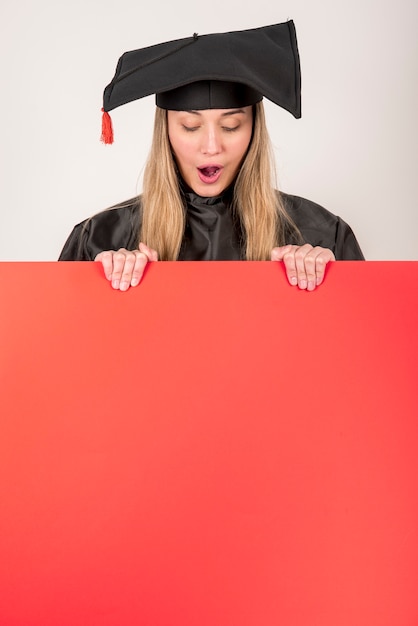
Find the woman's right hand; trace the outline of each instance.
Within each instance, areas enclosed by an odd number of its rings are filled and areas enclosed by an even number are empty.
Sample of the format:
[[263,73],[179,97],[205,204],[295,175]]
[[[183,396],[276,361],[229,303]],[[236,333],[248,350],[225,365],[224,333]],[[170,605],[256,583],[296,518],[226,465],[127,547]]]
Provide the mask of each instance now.
[[94,260],[102,263],[104,271],[105,277],[110,281],[113,288],[125,291],[132,287],[137,286],[141,281],[146,266],[148,262],[158,261],[158,255],[156,251],[150,248],[141,242],[138,250],[129,251],[123,248],[116,251],[111,250],[102,252],[97,255]]

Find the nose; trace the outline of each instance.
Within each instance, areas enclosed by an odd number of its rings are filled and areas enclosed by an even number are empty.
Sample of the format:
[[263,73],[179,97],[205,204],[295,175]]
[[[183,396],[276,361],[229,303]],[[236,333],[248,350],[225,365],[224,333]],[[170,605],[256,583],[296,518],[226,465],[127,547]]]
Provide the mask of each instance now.
[[219,130],[211,126],[207,126],[202,134],[201,147],[201,153],[211,156],[218,154],[222,151],[222,143],[220,134]]

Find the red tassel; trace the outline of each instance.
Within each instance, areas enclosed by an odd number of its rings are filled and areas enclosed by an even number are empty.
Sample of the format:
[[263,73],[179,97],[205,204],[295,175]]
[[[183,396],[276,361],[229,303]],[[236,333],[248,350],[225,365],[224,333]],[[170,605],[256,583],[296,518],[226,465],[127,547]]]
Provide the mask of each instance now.
[[101,141],[105,144],[113,144],[113,134],[112,121],[110,116],[108,112],[106,112],[102,107],[102,128]]

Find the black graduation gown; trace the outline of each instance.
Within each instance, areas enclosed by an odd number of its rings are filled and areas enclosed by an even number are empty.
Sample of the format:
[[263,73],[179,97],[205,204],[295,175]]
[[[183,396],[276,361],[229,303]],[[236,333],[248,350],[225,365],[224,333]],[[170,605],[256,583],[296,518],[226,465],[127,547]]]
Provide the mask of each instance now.
[[[235,223],[230,208],[228,194],[211,198],[203,198],[191,192],[185,194],[187,204],[185,233],[178,260],[242,260],[242,238],[239,226]],[[94,260],[97,254],[105,250],[117,250],[121,248],[132,250],[137,248],[141,214],[141,196],[102,212],[82,222],[75,227],[66,242],[59,258],[63,261]],[[319,205],[306,199],[282,193],[281,196],[288,214],[297,226],[305,243],[331,249],[337,260],[363,260],[364,256],[354,235],[348,224]],[[298,243],[290,235],[286,243]]]

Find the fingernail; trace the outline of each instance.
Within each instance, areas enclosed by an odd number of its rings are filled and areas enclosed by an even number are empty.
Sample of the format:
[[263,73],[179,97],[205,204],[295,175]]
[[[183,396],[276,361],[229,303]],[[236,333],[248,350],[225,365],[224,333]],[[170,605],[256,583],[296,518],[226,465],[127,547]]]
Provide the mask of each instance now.
[[115,289],[119,289],[120,280],[116,279],[112,281],[112,287]]
[[307,287],[307,281],[305,280],[301,280],[299,284],[299,287],[302,289],[306,289]]
[[312,281],[308,281],[308,287],[307,287],[310,291],[315,289],[315,282],[311,280]]
[[123,281],[120,283],[120,287],[119,287],[121,291],[126,291],[129,287],[129,283],[125,281]]
[[131,281],[131,286],[134,287],[138,285],[139,284],[139,280],[137,278],[133,278]]
[[297,285],[297,278],[295,277],[291,277],[290,280],[290,284],[295,285]]

